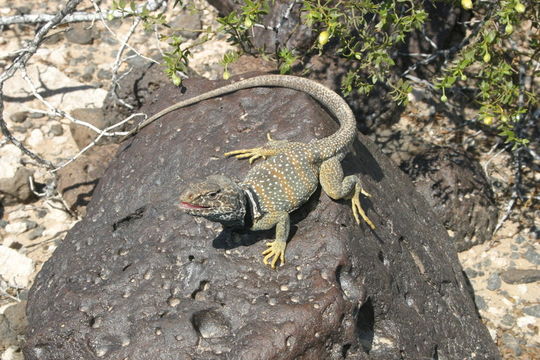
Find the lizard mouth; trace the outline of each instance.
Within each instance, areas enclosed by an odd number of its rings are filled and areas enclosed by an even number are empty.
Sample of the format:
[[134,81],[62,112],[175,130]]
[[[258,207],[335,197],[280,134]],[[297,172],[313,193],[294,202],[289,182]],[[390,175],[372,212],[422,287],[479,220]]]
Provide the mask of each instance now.
[[211,207],[205,206],[197,205],[186,202],[180,202],[180,208],[185,209],[207,209]]

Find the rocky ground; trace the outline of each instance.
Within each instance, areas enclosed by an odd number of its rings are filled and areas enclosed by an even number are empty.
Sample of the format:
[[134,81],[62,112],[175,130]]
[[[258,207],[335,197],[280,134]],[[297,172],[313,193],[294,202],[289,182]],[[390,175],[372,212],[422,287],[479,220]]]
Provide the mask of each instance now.
[[[505,358],[531,359],[540,358],[540,281],[539,210],[536,204],[515,208],[491,241],[460,253],[459,257],[475,291],[476,304],[485,323]],[[61,198],[57,196],[36,197],[21,185],[12,189],[20,199],[4,199],[4,206],[0,210],[0,360],[23,359],[19,348],[24,341],[26,322],[24,310],[27,293],[36,274],[71,227],[77,222],[77,218],[67,211]],[[101,107],[109,86],[117,53],[121,45],[118,40],[125,37],[131,25],[131,21],[112,21],[111,32],[99,23],[60,28],[30,60],[27,72],[39,94],[51,105],[66,112],[85,107]],[[16,138],[38,155],[59,165],[79,152],[80,136],[68,119],[49,116],[47,106],[32,95],[34,91],[20,72],[4,86],[4,118]],[[452,126],[444,116],[439,116],[427,126],[420,123],[427,113],[439,112],[423,99],[413,97],[400,122],[389,129],[382,129],[372,137],[379,140],[385,133],[399,131],[433,144],[444,144]],[[20,169],[27,169],[33,172],[37,192],[47,194],[55,178],[4,138],[0,136],[0,184],[24,184],[29,174]],[[472,131],[465,131],[463,142],[477,149],[478,157],[494,187],[501,214],[507,202],[506,190],[513,180],[510,156],[490,150],[489,140]],[[199,47],[193,48],[190,65],[197,73],[208,78],[219,78],[223,70],[219,62],[224,52],[230,48],[224,38],[216,37]],[[203,11],[195,13],[187,9],[174,9],[167,13],[178,27],[200,30],[207,26],[216,27],[216,13],[204,1],[194,1],[194,6]],[[0,37],[0,70],[10,63],[10,58],[4,55],[21,48],[24,40],[33,34],[31,26],[16,25],[4,30]],[[0,1],[0,16],[20,14],[53,12],[61,0],[29,5],[24,1]],[[140,26],[128,43],[144,56],[155,57],[167,46],[165,42],[157,40],[152,32],[145,32]],[[138,57],[131,57],[119,68],[123,71],[142,59]],[[539,183],[539,173],[525,173],[530,181]],[[400,153],[392,151],[391,155],[397,164],[402,161]],[[197,31],[184,32],[183,36],[196,40]],[[134,55],[134,50],[127,50],[124,56]],[[88,10],[93,10],[89,1]]]

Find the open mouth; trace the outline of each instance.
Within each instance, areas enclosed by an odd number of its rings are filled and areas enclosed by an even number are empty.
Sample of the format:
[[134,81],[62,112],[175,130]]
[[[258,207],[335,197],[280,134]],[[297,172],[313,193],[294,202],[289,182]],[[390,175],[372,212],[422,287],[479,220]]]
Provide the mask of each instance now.
[[186,202],[180,202],[180,208],[187,209],[207,209],[210,207],[206,206],[202,206],[193,204]]

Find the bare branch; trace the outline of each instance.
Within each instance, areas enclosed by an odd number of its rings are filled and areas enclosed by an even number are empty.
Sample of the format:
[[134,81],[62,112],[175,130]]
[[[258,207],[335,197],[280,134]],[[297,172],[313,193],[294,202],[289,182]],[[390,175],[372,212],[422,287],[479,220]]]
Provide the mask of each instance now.
[[59,24],[66,15],[73,12],[77,5],[83,0],[69,0],[64,8],[62,9],[37,31],[33,40],[29,42],[28,46],[16,56],[15,60],[6,69],[0,76],[0,128],[5,137],[27,155],[40,164],[50,169],[54,167],[51,162],[48,161],[35,154],[27,148],[11,134],[4,119],[2,114],[4,109],[3,100],[3,86],[6,80],[12,77],[16,71],[24,67],[28,61],[35,53],[49,31],[50,29]]
[[[50,14],[28,14],[24,15],[20,15],[0,17],[0,26],[18,24],[34,24],[45,23],[53,20],[56,15]],[[78,22],[93,22],[103,18],[103,14],[82,12],[74,12],[67,15],[58,23],[62,24]],[[145,8],[146,9],[153,12],[163,6],[166,1],[161,0],[161,1],[150,0],[145,3],[137,6],[134,12],[134,16],[141,14]],[[108,10],[104,12],[107,19],[113,19],[120,18],[132,15],[120,10]]]
[[96,145],[99,140],[104,136],[107,136],[108,132],[113,129],[122,125],[133,118],[137,116],[147,116],[142,113],[137,113],[131,115],[127,118],[119,122],[108,127],[101,132],[99,134],[93,141],[82,149],[73,157],[57,167],[51,170],[53,173],[59,170],[74,161],[92,147]]

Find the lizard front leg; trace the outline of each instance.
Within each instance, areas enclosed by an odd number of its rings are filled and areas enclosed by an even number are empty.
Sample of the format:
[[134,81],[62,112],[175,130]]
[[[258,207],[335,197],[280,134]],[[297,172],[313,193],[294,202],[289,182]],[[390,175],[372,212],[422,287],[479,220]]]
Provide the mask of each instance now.
[[361,194],[368,197],[371,196],[362,188],[360,179],[355,175],[344,177],[343,170],[340,161],[343,156],[343,153],[325,161],[321,164],[319,177],[322,188],[331,198],[336,200],[346,198],[351,198],[353,214],[357,222],[360,223],[360,216],[372,229],[376,229],[373,223],[367,216],[360,203],[360,196]]
[[250,230],[268,230],[275,226],[276,227],[275,236],[275,240],[266,244],[269,247],[263,253],[263,263],[270,266],[274,269],[277,262],[279,259],[282,265],[285,263],[285,253],[290,227],[290,221],[289,214],[283,210],[279,212],[268,213],[254,222],[254,223]]
[[224,154],[224,156],[233,156],[239,159],[243,159],[248,158],[250,164],[256,160],[260,158],[266,159],[269,157],[277,155],[283,151],[288,149],[291,143],[286,140],[273,140],[268,132],[267,136],[268,140],[267,144],[261,147],[254,148],[248,149],[243,149],[231,151]]

